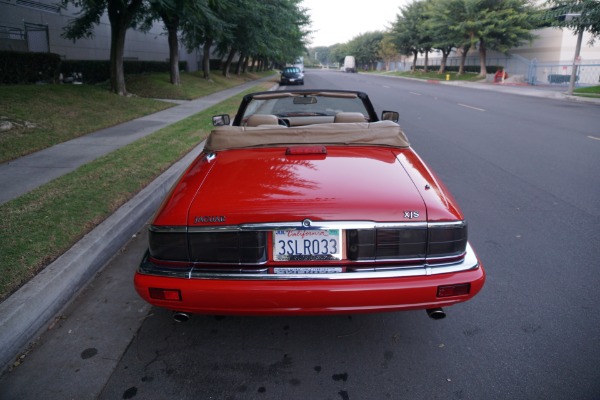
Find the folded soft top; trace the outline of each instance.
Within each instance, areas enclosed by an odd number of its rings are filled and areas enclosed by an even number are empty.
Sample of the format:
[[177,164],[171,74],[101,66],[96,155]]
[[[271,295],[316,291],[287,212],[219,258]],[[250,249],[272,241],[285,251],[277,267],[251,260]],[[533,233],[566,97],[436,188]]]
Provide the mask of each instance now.
[[402,148],[410,147],[408,140],[399,125],[391,121],[380,121],[371,123],[333,123],[319,124],[296,127],[289,127],[274,125],[264,125],[256,127],[224,126],[215,128],[208,137],[205,147],[205,151],[216,151],[241,148],[283,146],[302,144],[312,144],[350,146],[382,146]]

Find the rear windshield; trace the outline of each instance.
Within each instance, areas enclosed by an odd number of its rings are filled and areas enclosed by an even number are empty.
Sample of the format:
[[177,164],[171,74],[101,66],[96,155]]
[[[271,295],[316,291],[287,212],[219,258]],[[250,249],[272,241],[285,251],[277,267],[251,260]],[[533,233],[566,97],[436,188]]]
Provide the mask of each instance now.
[[279,117],[308,116],[334,116],[338,113],[343,112],[359,112],[368,118],[368,113],[361,99],[357,98],[323,97],[314,96],[312,101],[304,101],[300,100],[296,97],[290,97],[277,99],[259,100],[253,100],[246,109],[244,119],[253,114],[273,114]]

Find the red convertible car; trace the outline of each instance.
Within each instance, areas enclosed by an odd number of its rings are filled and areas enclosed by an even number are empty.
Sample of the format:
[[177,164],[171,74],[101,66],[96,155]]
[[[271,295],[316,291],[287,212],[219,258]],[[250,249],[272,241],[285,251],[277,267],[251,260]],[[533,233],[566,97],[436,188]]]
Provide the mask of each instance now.
[[442,307],[469,300],[481,290],[485,279],[484,269],[467,239],[467,225],[457,204],[446,188],[413,150],[397,122],[398,112],[383,111],[380,121],[366,93],[352,91],[320,90],[265,91],[245,96],[233,122],[227,114],[213,117],[214,129],[210,134],[200,155],[189,167],[168,195],[149,226],[149,247],[135,275],[135,287],[140,296],[153,305],[173,310],[175,320],[185,321],[191,313],[226,315],[303,315],[374,312],[425,309],[434,320],[445,317]]

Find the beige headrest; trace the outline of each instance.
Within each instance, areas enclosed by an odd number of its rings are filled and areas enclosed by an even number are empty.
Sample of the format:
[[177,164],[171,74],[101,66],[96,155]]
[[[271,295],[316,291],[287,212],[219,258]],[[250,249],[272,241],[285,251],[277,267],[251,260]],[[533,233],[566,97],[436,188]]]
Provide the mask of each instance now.
[[366,122],[366,120],[363,114],[359,112],[341,112],[336,114],[334,119],[334,123],[362,123]]
[[252,114],[248,119],[245,126],[256,127],[262,125],[278,125],[278,120],[277,116],[273,115],[265,114]]

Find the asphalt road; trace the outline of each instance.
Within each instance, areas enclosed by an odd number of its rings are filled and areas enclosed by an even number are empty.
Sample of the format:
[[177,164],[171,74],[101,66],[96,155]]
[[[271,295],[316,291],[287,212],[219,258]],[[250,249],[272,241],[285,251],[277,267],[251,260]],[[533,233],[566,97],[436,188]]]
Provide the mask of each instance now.
[[[600,278],[600,106],[513,95],[478,89],[336,72],[307,71],[305,88],[359,89],[368,92],[379,113],[385,109],[400,111],[401,124],[416,150],[451,189],[469,221],[470,240],[488,272],[486,286],[474,300],[445,309],[449,317],[440,321],[429,320],[424,311],[327,317],[219,317],[195,316],[185,324],[173,323],[167,311],[147,307],[137,300],[129,283],[135,262],[143,253],[145,235],[135,238],[82,296],[78,304],[87,304],[84,315],[75,307],[65,311],[66,320],[57,322],[52,339],[42,338],[40,347],[51,346],[54,340],[68,344],[73,332],[72,356],[25,363],[18,368],[39,368],[37,391],[12,391],[14,398],[23,398],[23,393],[42,393],[44,398],[157,399],[596,399],[600,398],[600,315],[595,309]],[[43,382],[52,367],[63,370],[61,382]],[[128,307],[113,308],[102,305],[123,296]],[[110,343],[130,342],[125,352],[110,352]],[[96,332],[78,332],[99,319],[105,322]],[[95,373],[89,366],[90,362],[99,365]]]

